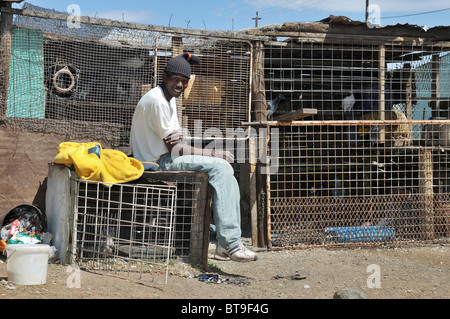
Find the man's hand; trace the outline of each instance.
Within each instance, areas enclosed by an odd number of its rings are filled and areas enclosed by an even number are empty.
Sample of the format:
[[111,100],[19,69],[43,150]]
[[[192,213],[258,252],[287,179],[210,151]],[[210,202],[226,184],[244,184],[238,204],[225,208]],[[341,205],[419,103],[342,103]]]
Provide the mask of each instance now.
[[181,135],[180,131],[176,131],[169,135],[165,138],[163,140],[166,145],[169,145],[173,147],[174,145],[180,143],[182,139],[182,135]]
[[[176,131],[166,137],[163,140],[167,147],[170,152],[174,154],[171,155],[173,156],[178,153],[178,156],[187,154],[192,155],[199,155],[215,157],[224,159],[230,163],[234,163],[234,155],[230,152],[217,149],[209,149],[209,150],[181,144],[183,138],[180,131]],[[179,144],[178,146],[175,145]],[[175,146],[177,147],[174,149]],[[174,152],[171,151],[174,150]]]
[[230,163],[233,163],[234,161],[234,156],[231,152],[227,151],[213,149],[212,152],[211,156],[220,158],[224,159]]

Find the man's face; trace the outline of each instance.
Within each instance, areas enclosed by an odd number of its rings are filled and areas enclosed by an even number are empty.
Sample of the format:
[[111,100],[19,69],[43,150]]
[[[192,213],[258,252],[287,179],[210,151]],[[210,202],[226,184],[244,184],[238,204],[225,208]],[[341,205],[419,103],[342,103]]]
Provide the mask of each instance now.
[[189,79],[182,75],[176,74],[167,73],[163,73],[163,80],[166,84],[167,93],[172,97],[178,98],[184,91],[187,87],[189,82]]

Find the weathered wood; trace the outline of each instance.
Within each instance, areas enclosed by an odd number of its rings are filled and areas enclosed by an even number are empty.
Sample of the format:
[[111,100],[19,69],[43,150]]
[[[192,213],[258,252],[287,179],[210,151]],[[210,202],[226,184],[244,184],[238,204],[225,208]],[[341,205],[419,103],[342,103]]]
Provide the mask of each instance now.
[[433,183],[433,171],[432,154],[430,150],[421,150],[419,158],[419,175],[420,191],[424,196],[424,209],[422,219],[423,223],[423,232],[425,239],[429,240],[434,239],[434,224]]
[[[385,119],[385,73],[386,65],[385,52],[386,52],[384,43],[379,47],[378,80],[379,78],[378,85],[378,102],[379,120],[384,121]],[[382,145],[385,141],[385,125],[382,125],[377,128],[379,129],[378,134],[378,142]]]
[[11,54],[12,34],[12,30],[13,14],[9,12],[3,12],[4,9],[11,9],[12,3],[10,2],[4,2],[0,1],[0,8],[2,12],[1,16],[0,25],[0,116],[4,117],[6,113],[8,97],[9,75]]
[[213,190],[211,185],[208,183],[206,198],[205,208],[204,215],[203,234],[202,247],[202,252],[200,264],[203,270],[206,271],[208,270],[208,255],[210,231],[210,226],[212,219],[212,194]]
[[406,63],[404,67],[403,75],[407,78],[405,89],[406,91],[406,116],[408,120],[412,120],[412,76],[411,67],[410,63]]
[[265,92],[264,69],[264,48],[261,42],[257,42],[253,47],[252,84],[252,109],[254,113],[254,119],[257,121],[263,121],[267,120],[267,106]]
[[432,56],[431,71],[431,96],[432,102],[431,100],[430,104],[432,111],[432,117],[435,118],[440,116],[440,61],[440,57],[437,53]]
[[[85,16],[80,16],[80,23],[85,24],[97,25],[115,28],[127,28],[153,32],[158,32],[176,34],[206,36],[213,36],[232,39],[255,40],[259,39],[268,41],[269,37],[263,36],[251,36],[246,34],[246,33],[234,31],[213,31],[207,30],[189,29],[142,24],[119,21],[100,18],[96,18]],[[6,8],[2,8],[1,12],[16,14],[32,17],[47,19],[51,19],[63,21],[67,21],[68,14],[64,14],[45,12],[34,11],[25,9]]]
[[257,148],[254,138],[249,138],[249,160],[250,172],[249,181],[250,203],[250,209],[251,231],[252,245],[256,247],[258,243],[258,200],[256,191],[257,187],[257,175],[256,171],[257,167],[256,162],[256,152]]
[[[265,92],[264,71],[264,48],[262,42],[257,42],[253,47],[252,82],[252,105],[253,119],[257,121],[267,121],[267,108]],[[261,247],[265,246],[264,233],[266,216],[263,216],[263,205],[265,205],[262,194],[264,190],[267,191],[266,186],[266,176],[261,174],[261,169],[265,164],[258,161],[256,165],[256,181],[255,196],[257,200],[258,206],[255,210],[251,213],[257,215],[250,217],[257,222],[256,229],[256,237],[257,239],[256,246]]]
[[283,114],[274,118],[275,121],[282,121],[284,122],[289,121],[293,121],[305,118],[317,114],[317,109],[313,108],[304,108],[295,111]]

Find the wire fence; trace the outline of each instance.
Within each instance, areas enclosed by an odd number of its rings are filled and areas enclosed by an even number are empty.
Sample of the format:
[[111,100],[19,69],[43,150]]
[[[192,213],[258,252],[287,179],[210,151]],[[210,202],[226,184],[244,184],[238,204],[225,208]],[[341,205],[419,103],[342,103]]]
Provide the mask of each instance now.
[[[77,27],[69,28],[66,21],[23,15],[14,15],[9,66],[9,83],[5,100],[0,101],[3,116],[17,126],[32,130],[55,132],[67,135],[71,138],[84,138],[88,136],[100,136],[110,142],[113,147],[128,146],[132,115],[140,98],[153,87],[160,84],[163,67],[170,58],[184,52],[190,52],[200,57],[202,64],[193,67],[192,83],[187,92],[178,101],[180,122],[193,136],[194,120],[201,129],[216,128],[223,130],[240,126],[241,121],[250,120],[250,72],[251,50],[249,41],[225,39],[218,37],[175,35],[140,29],[131,25],[120,27],[82,23]],[[55,11],[27,4],[26,9],[47,13]]]
[[[427,240],[448,240],[450,235],[449,187],[448,128],[450,123],[446,120],[439,124],[434,121],[410,121],[405,120],[394,123],[375,121],[371,124],[358,122],[354,124],[344,121],[327,122],[321,123],[317,121],[299,122],[297,126],[271,126],[272,135],[279,134],[279,142],[268,147],[271,153],[270,170],[266,186],[268,213],[268,238],[272,247],[399,242],[417,242]],[[406,139],[413,125],[424,128],[416,132],[422,138]],[[379,131],[385,131],[385,140],[381,141]],[[405,130],[399,139],[393,133]]]

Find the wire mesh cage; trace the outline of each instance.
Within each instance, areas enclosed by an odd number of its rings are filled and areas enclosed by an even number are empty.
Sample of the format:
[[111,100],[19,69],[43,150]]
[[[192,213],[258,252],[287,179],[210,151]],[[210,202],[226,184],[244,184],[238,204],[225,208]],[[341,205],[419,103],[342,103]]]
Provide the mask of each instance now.
[[205,262],[205,244],[208,245],[209,239],[204,237],[205,233],[205,226],[209,231],[209,223],[211,220],[211,211],[208,211],[210,198],[209,187],[207,174],[196,172],[160,172],[144,172],[143,176],[135,182],[141,185],[150,185],[156,183],[162,183],[172,185],[177,188],[176,205],[176,212],[174,221],[173,258],[188,260],[194,264],[201,264]]
[[155,75],[155,85],[160,83],[163,69],[170,58],[184,52],[189,52],[197,55],[200,59],[200,65],[192,65],[191,80],[183,98],[176,102],[179,106],[179,117],[182,126],[190,132],[191,136],[195,135],[194,130],[203,132],[210,128],[219,129],[224,136],[226,129],[241,127],[241,122],[250,120],[250,90],[251,44],[247,41],[206,37],[197,37],[191,36],[185,37],[170,35],[162,35],[156,38]]
[[[399,130],[402,125],[406,128],[419,123],[405,120],[392,124],[381,122],[350,124],[345,121],[337,121],[333,124],[310,121],[298,126],[273,126],[272,130],[279,131],[280,137],[277,153],[278,159],[268,178],[269,236],[272,246],[295,246],[337,244],[399,242],[414,242],[426,240],[449,240],[450,223],[448,207],[449,174],[448,165],[447,139],[427,140],[430,135],[419,132],[422,138],[400,143],[393,133]],[[386,133],[386,140],[380,144],[379,135],[370,138],[372,126],[383,127]],[[449,124],[433,124],[436,134]],[[353,143],[348,138],[348,131],[355,131]],[[421,124],[428,129],[429,124]]]
[[76,138],[83,138],[94,134],[108,140],[113,147],[128,146],[132,115],[140,98],[153,87],[160,84],[162,71],[168,59],[185,51],[199,55],[202,64],[193,67],[192,84],[178,102],[180,124],[194,136],[194,119],[202,132],[211,127],[219,129],[225,136],[225,129],[239,127],[241,122],[249,120],[250,112],[250,82],[251,46],[248,41],[179,34],[175,36],[138,25],[110,26],[108,22],[92,24],[82,23],[76,27],[69,27],[69,15],[59,12],[60,21],[44,15],[57,12],[26,3],[26,9],[40,12],[41,18],[23,12],[15,15],[12,33],[9,69],[10,74],[7,99],[1,102],[1,108],[8,119],[25,128],[53,131]]
[[438,117],[448,118],[450,48],[447,43],[418,41],[372,41],[360,39],[332,40],[289,38],[282,42],[264,47],[265,57],[264,61],[266,94],[267,101],[275,100],[278,95],[282,94],[284,98],[279,105],[275,116],[302,108],[315,108],[319,112],[312,118],[318,120],[365,120],[364,115],[382,110],[402,112],[407,119],[422,120]]
[[449,63],[450,53],[448,44],[409,41],[381,42],[359,40],[333,40],[289,38],[284,41],[265,47],[265,85],[268,104],[279,103],[273,116],[275,122],[278,116],[304,108],[315,108],[318,112],[301,121],[288,123],[269,122],[271,132],[275,134],[277,143],[266,145],[272,160],[265,190],[267,204],[261,206],[266,209],[269,245],[273,247],[400,242],[449,239],[448,182],[448,111],[450,72]]
[[175,219],[176,187],[172,186],[153,185],[109,184],[83,180],[77,180],[76,200],[73,231],[73,259],[81,267],[93,270],[112,271],[119,274],[146,273],[164,275],[167,284],[168,264],[174,250],[173,243]]

